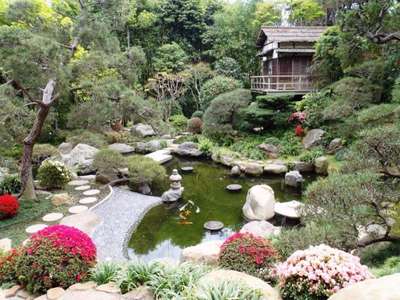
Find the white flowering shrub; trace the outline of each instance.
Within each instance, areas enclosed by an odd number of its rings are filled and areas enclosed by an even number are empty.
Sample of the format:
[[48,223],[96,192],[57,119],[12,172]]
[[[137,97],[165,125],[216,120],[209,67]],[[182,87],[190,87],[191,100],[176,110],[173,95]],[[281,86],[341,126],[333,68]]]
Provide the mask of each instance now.
[[43,162],[39,168],[38,173],[38,178],[42,187],[50,189],[62,188],[65,184],[71,180],[71,173],[65,165],[61,162],[53,160],[48,159]]
[[278,265],[275,271],[278,278],[283,297],[286,299],[299,300],[317,300],[326,299],[339,290],[347,286],[373,277],[368,268],[360,263],[359,257],[350,254],[341,250],[324,245],[313,246],[305,250],[299,250],[292,254],[285,262]]

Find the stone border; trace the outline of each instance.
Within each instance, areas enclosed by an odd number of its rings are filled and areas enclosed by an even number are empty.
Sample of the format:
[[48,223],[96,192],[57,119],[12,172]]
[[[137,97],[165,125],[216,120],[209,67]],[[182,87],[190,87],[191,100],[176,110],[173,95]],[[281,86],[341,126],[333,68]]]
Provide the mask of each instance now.
[[108,187],[110,192],[101,200],[100,200],[94,205],[89,208],[89,211],[91,211],[101,204],[106,201],[112,196],[113,192],[113,188],[109,185],[106,186]]

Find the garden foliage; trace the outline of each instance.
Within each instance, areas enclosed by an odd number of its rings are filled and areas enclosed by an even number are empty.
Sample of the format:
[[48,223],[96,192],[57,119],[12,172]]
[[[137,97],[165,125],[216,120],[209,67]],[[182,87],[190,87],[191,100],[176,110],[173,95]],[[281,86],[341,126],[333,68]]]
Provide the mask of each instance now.
[[18,200],[15,196],[9,195],[5,194],[7,195],[1,195],[0,198],[0,220],[10,218],[14,216],[18,213],[19,206],[19,202]]
[[41,186],[50,189],[55,189],[64,187],[64,185],[70,181],[72,177],[71,173],[67,167],[61,162],[53,160],[47,159],[41,165],[38,170],[38,177],[40,181]]

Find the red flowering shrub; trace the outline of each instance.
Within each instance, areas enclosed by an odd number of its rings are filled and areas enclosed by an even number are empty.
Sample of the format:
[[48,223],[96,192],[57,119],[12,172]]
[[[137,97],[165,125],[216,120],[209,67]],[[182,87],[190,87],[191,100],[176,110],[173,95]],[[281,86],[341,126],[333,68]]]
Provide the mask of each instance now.
[[16,269],[15,267],[17,263],[17,261],[21,253],[21,249],[12,249],[12,250],[8,252],[3,255],[0,254],[0,282],[1,284],[6,283],[15,283],[16,281]]
[[288,121],[288,122],[292,122],[295,121],[300,124],[305,122],[307,116],[305,112],[294,112],[289,116]]
[[253,235],[248,233],[236,233],[225,241],[221,247],[221,250],[219,258],[219,265],[223,268],[244,272],[249,274],[266,280],[272,280],[271,273],[273,268],[273,264],[277,261],[278,257],[277,251],[273,247],[268,240]]
[[16,268],[16,277],[19,283],[32,293],[42,293],[51,288],[59,286],[65,288],[67,288],[74,283],[86,280],[88,276],[89,269],[95,265],[96,255],[96,248],[89,236],[77,229],[72,227],[61,225],[55,225],[46,228],[38,232],[31,237],[30,241],[24,248],[18,261]]
[[304,130],[300,124],[296,126],[295,129],[295,135],[299,137],[302,137],[304,134]]
[[12,217],[16,215],[18,211],[19,207],[19,203],[17,198],[11,195],[3,195],[1,196],[0,197],[0,220],[3,219]]

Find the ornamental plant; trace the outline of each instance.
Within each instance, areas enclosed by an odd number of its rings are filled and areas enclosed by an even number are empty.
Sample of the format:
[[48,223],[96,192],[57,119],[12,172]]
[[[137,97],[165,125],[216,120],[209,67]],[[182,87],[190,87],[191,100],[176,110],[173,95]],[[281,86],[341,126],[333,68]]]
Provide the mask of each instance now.
[[267,280],[273,280],[272,276],[273,264],[278,260],[278,253],[270,243],[269,241],[263,238],[254,236],[249,233],[235,233],[222,244],[219,259],[219,265],[223,268],[244,272],[257,277]]
[[16,276],[17,282],[26,288],[29,292],[36,293],[45,293],[49,288],[58,287],[67,288],[73,284],[87,280],[89,277],[89,271],[95,265],[96,257],[96,248],[89,236],[76,228],[63,225],[53,225],[39,231],[31,237],[27,245],[23,247],[16,266]]
[[285,299],[301,300],[305,299],[316,300],[326,299],[339,290],[350,285],[373,277],[366,266],[361,265],[359,258],[343,251],[323,244],[317,246],[312,246],[305,250],[299,250],[292,254],[284,263],[278,264],[274,272],[277,275],[282,294]]
[[15,216],[17,213],[19,208],[19,204],[18,200],[15,196],[9,195],[4,195],[0,196],[0,220],[3,219],[9,218]]
[[53,160],[48,159],[43,162],[40,167],[38,171],[38,177],[40,181],[41,186],[51,189],[62,188],[65,184],[71,180],[71,173],[65,165],[61,162]]

